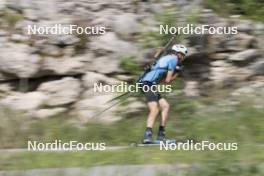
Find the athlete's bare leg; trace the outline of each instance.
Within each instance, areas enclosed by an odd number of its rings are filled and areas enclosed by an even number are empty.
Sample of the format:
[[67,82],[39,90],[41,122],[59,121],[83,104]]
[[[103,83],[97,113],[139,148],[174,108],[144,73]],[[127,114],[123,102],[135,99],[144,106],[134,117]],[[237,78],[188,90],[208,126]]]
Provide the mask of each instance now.
[[159,106],[158,102],[154,101],[150,102],[148,104],[149,109],[149,113],[147,121],[147,127],[149,128],[153,128],[157,115],[158,117],[159,111]]
[[162,97],[159,101],[159,105],[161,109],[161,115],[160,126],[161,126],[165,127],[166,125],[166,123],[168,119],[168,115],[170,107],[169,103],[163,98]]

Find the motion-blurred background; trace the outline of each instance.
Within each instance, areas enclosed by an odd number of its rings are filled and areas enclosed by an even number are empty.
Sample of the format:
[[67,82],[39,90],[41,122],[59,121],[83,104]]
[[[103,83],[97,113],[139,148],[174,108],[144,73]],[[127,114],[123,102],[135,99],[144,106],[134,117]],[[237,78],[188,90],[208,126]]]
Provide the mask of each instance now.
[[[221,1],[205,0],[144,0],[121,1],[117,0],[96,1],[88,0],[0,0],[0,171],[0,176],[13,175],[162,175],[201,175],[205,176],[228,175],[263,175],[264,171],[263,134],[264,130],[264,76],[264,58],[263,54],[264,34],[264,0],[225,0]],[[109,146],[128,146],[133,142],[140,142],[145,126],[147,110],[143,97],[139,94],[132,94],[121,103],[94,119],[92,116],[110,105],[107,101],[119,95],[115,93],[94,93],[93,89],[94,83],[116,84],[124,80],[132,84],[142,71],[146,64],[153,62],[153,57],[158,48],[163,47],[172,35],[159,35],[159,24],[177,26],[209,24],[211,26],[238,26],[238,35],[177,35],[176,42],[184,44],[189,47],[189,54],[184,64],[185,70],[173,85],[173,92],[163,95],[171,104],[170,118],[167,129],[167,135],[178,140],[192,139],[196,141],[207,140],[214,142],[238,142],[239,149],[235,151],[161,151],[157,148],[130,148],[110,151],[70,152],[29,152],[18,149],[26,148],[28,140],[46,142],[51,142],[57,139],[67,142],[71,140],[82,142],[105,142]],[[107,32],[103,35],[28,35],[25,27],[33,25],[75,24],[82,26],[107,26]]]

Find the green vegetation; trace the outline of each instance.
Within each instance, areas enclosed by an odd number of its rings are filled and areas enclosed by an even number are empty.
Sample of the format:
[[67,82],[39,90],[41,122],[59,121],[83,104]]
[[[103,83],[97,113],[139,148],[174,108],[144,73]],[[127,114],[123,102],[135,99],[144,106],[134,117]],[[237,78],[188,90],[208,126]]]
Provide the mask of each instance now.
[[198,164],[202,166],[198,173],[196,171],[193,175],[199,175],[213,176],[221,174],[224,175],[239,175],[252,173],[249,175],[262,175],[261,166],[263,151],[260,147],[244,145],[239,147],[239,151],[177,151],[160,151],[158,147],[134,148],[122,149],[118,151],[104,151],[70,152],[57,153],[49,152],[25,152],[11,153],[1,152],[0,166],[0,170],[14,170],[21,169],[19,170],[38,168],[84,167],[88,167],[102,165],[114,165],[137,164],[164,164],[168,163],[172,164],[183,163],[196,165]]
[[138,76],[142,73],[143,69],[142,70],[140,65],[139,67],[139,64],[136,62],[134,57],[132,56],[127,56],[122,58],[121,59],[121,65],[120,63],[121,68],[130,74],[136,76]]
[[0,14],[0,18],[4,19],[5,23],[6,21],[9,26],[10,27],[14,27],[14,26],[16,23],[24,18],[22,15],[22,14],[9,10],[10,9],[6,9]]
[[[86,167],[102,165],[148,164],[183,163],[199,165],[199,169],[189,173],[194,176],[203,175],[207,176],[224,175],[240,175],[245,176],[250,175],[259,176],[263,174],[263,154],[264,113],[261,109],[255,108],[249,100],[242,102],[228,110],[229,106],[219,107],[212,103],[203,108],[200,100],[189,99],[179,95],[169,100],[171,103],[171,111],[170,122],[167,127],[167,135],[181,141],[188,139],[192,139],[196,141],[208,140],[212,142],[238,142],[238,151],[160,151],[158,147],[140,148],[131,148],[112,151],[96,151],[55,153],[49,152],[1,152],[0,165],[0,170],[28,169],[37,168],[66,167]],[[25,119],[21,114],[12,112],[5,110],[1,110],[0,140],[1,148],[26,148],[28,140],[35,140],[41,142],[54,142],[57,138],[67,143],[71,140],[75,140],[82,143],[89,142],[106,142],[107,146],[117,145],[126,146],[133,142],[139,142],[145,129],[146,111],[140,113],[135,116],[128,116],[123,120],[114,124],[108,124],[90,123],[82,126],[72,123],[74,117],[62,116],[39,120]],[[156,123],[155,134],[158,125]]]
[[191,11],[187,12],[186,23],[189,24],[187,23],[192,24],[196,24],[200,22],[200,18],[199,14],[201,13],[200,10],[201,9],[194,9]]
[[84,34],[78,35],[76,33],[76,36],[81,40],[74,46],[75,48],[75,54],[84,54],[87,46],[86,46],[89,41],[90,43],[90,40],[88,36],[89,35]]
[[[264,112],[260,109],[255,108],[249,103],[242,103],[234,107],[229,111],[225,110],[230,107],[221,108],[212,104],[200,109],[201,104],[196,100],[191,100],[177,95],[174,99],[169,99],[171,106],[170,124],[168,122],[167,134],[180,140],[193,139],[196,141],[206,140],[219,141],[233,141],[252,144],[258,143],[262,143],[264,139],[263,133],[264,119],[263,120]],[[26,147],[27,140],[34,140],[46,142],[50,142],[59,139],[66,142],[70,140],[76,140],[81,142],[98,141],[104,141],[110,145],[126,145],[132,142],[140,141],[142,137],[142,133],[145,128],[145,123],[147,112],[145,111],[132,117],[130,116],[114,124],[108,124],[90,123],[81,127],[81,128],[71,122],[74,117],[61,116],[48,119],[36,120],[25,119],[21,114],[8,112],[10,111],[1,112],[0,141],[1,148]]]
[[214,10],[220,14],[220,15],[227,16],[235,14],[238,14],[251,19],[256,20],[263,21],[264,11],[264,4],[263,0],[226,0],[218,1],[210,0],[206,0],[204,1],[205,7],[206,7]]
[[[171,35],[165,34],[159,34],[159,31],[155,31],[151,32],[145,32],[140,35],[139,34],[138,40],[141,45],[145,48],[156,47],[161,47],[163,46],[168,42],[171,37]],[[172,26],[177,26],[177,19],[176,19],[174,14],[176,11],[176,9],[174,8],[170,8],[154,15],[154,19],[159,22],[159,25],[167,25],[171,27]],[[182,39],[182,36],[178,35],[177,34],[177,39],[178,41]],[[159,26],[157,26],[157,29],[159,29]]]

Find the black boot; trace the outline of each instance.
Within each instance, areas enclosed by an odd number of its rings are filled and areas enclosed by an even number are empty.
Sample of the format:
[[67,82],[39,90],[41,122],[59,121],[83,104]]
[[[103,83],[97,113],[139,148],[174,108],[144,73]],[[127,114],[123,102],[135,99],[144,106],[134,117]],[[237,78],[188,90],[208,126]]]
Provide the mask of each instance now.
[[157,140],[164,141],[166,141],[165,132],[166,131],[159,131],[157,135]]
[[157,136],[157,140],[164,141],[166,140],[165,133],[165,127],[164,126],[160,126],[159,129]]

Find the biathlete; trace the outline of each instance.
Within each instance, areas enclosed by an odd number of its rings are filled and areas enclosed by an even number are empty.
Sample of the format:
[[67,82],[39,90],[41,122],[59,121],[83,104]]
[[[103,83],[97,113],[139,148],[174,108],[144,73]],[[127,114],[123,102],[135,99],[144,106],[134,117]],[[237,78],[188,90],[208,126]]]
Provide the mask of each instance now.
[[143,86],[147,86],[147,89],[142,89],[142,91],[146,97],[147,103],[149,110],[147,121],[146,128],[143,139],[143,143],[150,143],[153,141],[152,134],[152,129],[154,125],[156,118],[161,110],[161,117],[159,129],[157,135],[157,140],[162,141],[166,141],[165,130],[166,123],[168,119],[168,115],[170,107],[169,103],[165,99],[161,97],[160,93],[152,88],[151,87],[156,86],[163,81],[167,84],[172,82],[177,76],[177,69],[179,65],[183,62],[187,53],[187,48],[183,45],[173,45],[171,49],[167,53],[165,56],[163,56],[156,61],[147,72],[143,74],[143,76],[139,79],[139,83]]

